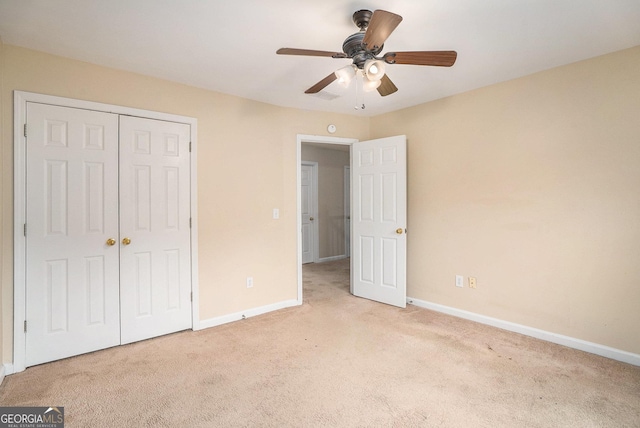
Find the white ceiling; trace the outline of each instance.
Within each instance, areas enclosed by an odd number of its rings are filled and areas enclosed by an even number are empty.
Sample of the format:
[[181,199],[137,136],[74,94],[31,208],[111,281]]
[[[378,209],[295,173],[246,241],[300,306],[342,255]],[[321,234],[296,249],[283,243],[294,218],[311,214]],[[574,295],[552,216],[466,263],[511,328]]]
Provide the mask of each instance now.
[[[278,0],[0,0],[0,37],[5,44],[21,46],[102,65],[131,71],[282,106],[370,116],[392,111],[606,53],[640,45],[640,0]],[[333,83],[322,92],[340,96],[331,100],[315,95],[305,95],[304,91],[336,69],[351,63],[348,59],[275,55],[280,46],[340,52],[345,38],[357,30],[350,17],[358,9],[383,9],[402,15],[404,20],[388,39],[382,52],[422,50],[457,50],[459,60],[450,68],[398,65],[387,66],[387,73],[400,90],[384,98],[375,92],[364,95],[366,110],[357,110],[354,85],[346,90]]]

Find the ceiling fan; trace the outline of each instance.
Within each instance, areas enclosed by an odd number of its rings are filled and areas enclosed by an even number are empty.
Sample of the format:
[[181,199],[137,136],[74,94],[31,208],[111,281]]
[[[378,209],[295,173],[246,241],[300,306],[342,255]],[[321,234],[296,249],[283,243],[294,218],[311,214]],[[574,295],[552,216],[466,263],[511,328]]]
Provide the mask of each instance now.
[[342,48],[343,52],[336,52],[289,48],[282,48],[277,50],[276,54],[329,57],[336,58],[348,58],[353,60],[351,65],[344,67],[329,75],[305,91],[308,95],[317,93],[336,80],[342,85],[346,87],[349,83],[358,73],[364,76],[363,85],[365,90],[377,89],[381,96],[387,96],[399,90],[385,73],[385,64],[400,64],[449,67],[455,63],[457,56],[456,51],[421,51],[389,52],[378,58],[386,40],[402,20],[402,16],[383,10],[377,10],[373,12],[366,10],[358,10],[353,15],[353,21],[360,31],[346,38]]

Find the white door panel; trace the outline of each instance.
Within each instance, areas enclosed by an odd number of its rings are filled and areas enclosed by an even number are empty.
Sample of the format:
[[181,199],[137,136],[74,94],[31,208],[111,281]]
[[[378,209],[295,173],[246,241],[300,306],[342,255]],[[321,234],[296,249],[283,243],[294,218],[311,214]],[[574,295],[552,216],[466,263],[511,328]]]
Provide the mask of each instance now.
[[[120,175],[121,277],[122,344],[190,328],[191,324],[190,235],[189,143],[190,129],[189,125],[148,119],[122,116],[120,120]],[[126,237],[130,240],[129,244],[122,242]]]
[[403,135],[375,140],[359,142],[352,145],[352,189],[353,193],[352,218],[353,237],[352,258],[352,271],[353,291],[355,295],[401,307],[406,307],[406,139]]
[[27,103],[28,138],[27,143],[27,159],[26,314],[28,326],[26,338],[26,364],[30,366],[120,344],[118,272],[119,247],[105,244],[109,238],[118,239],[118,154],[117,115],[34,103]]

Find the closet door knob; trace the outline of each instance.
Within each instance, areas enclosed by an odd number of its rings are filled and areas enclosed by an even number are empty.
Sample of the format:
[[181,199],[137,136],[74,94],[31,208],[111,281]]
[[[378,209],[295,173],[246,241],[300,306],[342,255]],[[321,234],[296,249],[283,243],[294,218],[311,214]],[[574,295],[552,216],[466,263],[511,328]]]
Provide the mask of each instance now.
[[123,237],[122,244],[125,245],[129,245],[131,243],[131,239],[127,237],[125,237],[124,239]]
[[109,238],[106,242],[106,243],[108,246],[112,246],[116,244],[116,240],[112,238]]

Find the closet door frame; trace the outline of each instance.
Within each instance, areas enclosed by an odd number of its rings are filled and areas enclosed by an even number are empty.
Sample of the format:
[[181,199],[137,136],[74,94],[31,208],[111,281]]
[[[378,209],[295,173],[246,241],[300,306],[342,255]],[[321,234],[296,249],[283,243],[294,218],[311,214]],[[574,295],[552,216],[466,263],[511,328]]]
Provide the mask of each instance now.
[[46,95],[22,91],[14,91],[14,250],[13,329],[13,365],[9,367],[8,374],[25,371],[26,359],[25,309],[26,301],[26,242],[25,233],[26,211],[26,139],[24,132],[27,115],[27,103],[31,102],[75,108],[182,123],[190,125],[191,150],[190,163],[191,260],[192,316],[192,327],[194,331],[200,329],[199,310],[198,267],[197,169],[197,118],[107,104]]

